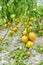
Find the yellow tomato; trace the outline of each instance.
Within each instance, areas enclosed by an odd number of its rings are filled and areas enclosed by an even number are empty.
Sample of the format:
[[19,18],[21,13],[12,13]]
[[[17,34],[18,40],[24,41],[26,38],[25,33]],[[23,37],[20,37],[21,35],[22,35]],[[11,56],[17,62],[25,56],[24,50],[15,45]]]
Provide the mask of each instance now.
[[30,21],[33,21],[35,19],[32,17],[31,16]]
[[28,40],[27,36],[23,35],[25,36],[23,36],[21,41],[24,43],[26,43]]
[[1,42],[3,38],[1,37],[3,36],[0,36],[0,40]]
[[32,26],[31,27],[30,25],[29,30],[32,30]]
[[18,26],[15,27],[18,29]]
[[18,27],[16,27],[11,29],[13,30],[11,31],[16,32],[18,29]]
[[30,32],[29,35],[29,39],[33,41],[36,39],[36,34],[34,32]]
[[30,56],[31,54],[31,52],[29,51],[27,51],[27,55]]
[[27,31],[25,29],[22,34],[25,35],[27,34]]
[[29,41],[26,43],[26,47],[29,48],[33,47],[34,45],[35,44],[31,41]]
[[8,34],[11,36],[13,36],[14,32],[13,31],[9,31]]
[[12,24],[13,23],[8,22],[8,26],[9,28]]
[[6,24],[4,24],[4,27],[7,28],[9,26]]
[[17,20],[15,21],[18,23],[21,21]]
[[29,25],[32,25],[32,23],[33,22],[29,21]]
[[15,24],[16,23],[17,25],[20,21],[21,20],[16,20]]

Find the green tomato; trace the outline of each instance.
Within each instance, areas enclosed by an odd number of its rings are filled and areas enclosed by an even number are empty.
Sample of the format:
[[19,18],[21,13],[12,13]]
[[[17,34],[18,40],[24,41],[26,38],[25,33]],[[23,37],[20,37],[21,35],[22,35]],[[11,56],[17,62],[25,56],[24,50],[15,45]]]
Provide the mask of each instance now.
[[15,18],[15,14],[12,14],[11,17],[12,19]]

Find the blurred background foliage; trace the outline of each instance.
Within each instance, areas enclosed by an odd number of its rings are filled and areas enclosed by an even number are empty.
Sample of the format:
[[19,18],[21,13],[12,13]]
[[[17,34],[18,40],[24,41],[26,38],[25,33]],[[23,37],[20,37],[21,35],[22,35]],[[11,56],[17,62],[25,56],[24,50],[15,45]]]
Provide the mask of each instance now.
[[26,19],[27,18],[28,21],[29,17],[38,17],[42,16],[43,18],[43,4],[38,6],[37,7],[37,3],[36,0],[0,0],[0,22],[2,23],[4,19],[4,23],[5,21],[10,22],[8,21],[12,22],[13,20],[12,19],[16,18],[20,18],[21,16],[21,19],[23,15]]
[[12,21],[12,19],[15,15],[15,19],[16,18],[23,16],[28,17],[28,18],[33,16],[37,16],[38,13],[39,12],[41,12],[40,8],[43,9],[41,8],[43,7],[38,8],[38,12],[37,11],[37,4],[35,0],[0,0],[0,18],[1,22],[3,18],[3,21],[5,19],[7,21]]

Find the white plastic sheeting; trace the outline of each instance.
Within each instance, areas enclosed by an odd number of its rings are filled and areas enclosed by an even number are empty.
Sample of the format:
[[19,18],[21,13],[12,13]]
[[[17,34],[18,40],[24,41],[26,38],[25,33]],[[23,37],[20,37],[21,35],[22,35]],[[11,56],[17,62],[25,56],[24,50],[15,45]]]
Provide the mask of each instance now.
[[43,0],[37,0],[37,2],[43,2]]

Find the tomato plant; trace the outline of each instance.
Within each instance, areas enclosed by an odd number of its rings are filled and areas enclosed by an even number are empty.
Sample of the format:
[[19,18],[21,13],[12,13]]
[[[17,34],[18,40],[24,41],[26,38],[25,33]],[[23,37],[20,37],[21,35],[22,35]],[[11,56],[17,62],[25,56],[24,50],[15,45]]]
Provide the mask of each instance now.
[[37,46],[36,49],[36,51],[42,54],[43,54],[43,47],[41,46]]
[[[26,65],[24,61],[29,57],[30,57],[31,53],[30,48],[32,50],[34,47],[34,41],[38,39],[35,39],[39,36],[43,36],[43,3],[42,3],[38,5],[37,1],[35,0],[0,0],[0,53],[3,53],[3,51],[9,52],[8,55],[10,58],[10,59],[14,59],[14,64],[12,65],[22,65]],[[43,54],[43,47],[41,46],[40,45],[39,43],[38,47],[37,45],[35,51],[36,49],[36,53],[38,53]],[[18,44],[21,43],[19,44],[24,46],[24,48],[22,48],[22,47],[15,50],[16,43],[18,48]],[[9,49],[10,45],[12,48],[10,49],[13,49],[12,51],[10,50]],[[4,35],[4,30],[5,32],[7,29],[7,31]],[[11,65],[13,64],[9,63],[9,65]],[[24,43],[26,44],[21,44]],[[29,63],[28,65],[30,65]],[[14,46],[14,49],[13,48]]]
[[36,65],[43,65],[43,61],[41,60],[39,64]]

